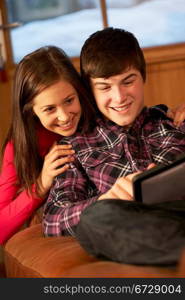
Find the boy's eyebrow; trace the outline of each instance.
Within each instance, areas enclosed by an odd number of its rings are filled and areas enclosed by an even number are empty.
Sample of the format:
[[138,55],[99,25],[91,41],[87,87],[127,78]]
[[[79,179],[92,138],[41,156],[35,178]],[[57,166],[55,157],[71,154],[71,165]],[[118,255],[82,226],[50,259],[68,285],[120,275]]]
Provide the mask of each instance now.
[[94,83],[95,87],[97,85],[106,85],[110,83],[107,82],[96,82]]
[[[134,76],[136,76],[136,73],[132,73],[130,74],[124,78],[121,79],[121,81],[124,81],[129,79]],[[111,83],[109,82],[105,82],[97,81],[99,82],[94,82],[94,86],[99,85],[106,85]],[[110,80],[108,78],[104,78],[104,80]]]
[[130,79],[131,77],[136,76],[136,73],[132,73],[130,74],[123,79],[124,80]]

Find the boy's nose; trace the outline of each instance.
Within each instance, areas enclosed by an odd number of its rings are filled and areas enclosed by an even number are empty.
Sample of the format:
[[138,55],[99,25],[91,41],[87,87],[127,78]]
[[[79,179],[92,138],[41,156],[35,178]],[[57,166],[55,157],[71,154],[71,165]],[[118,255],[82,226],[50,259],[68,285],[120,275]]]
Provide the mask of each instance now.
[[118,103],[122,103],[126,98],[126,94],[124,88],[120,87],[116,87],[113,92],[113,99]]

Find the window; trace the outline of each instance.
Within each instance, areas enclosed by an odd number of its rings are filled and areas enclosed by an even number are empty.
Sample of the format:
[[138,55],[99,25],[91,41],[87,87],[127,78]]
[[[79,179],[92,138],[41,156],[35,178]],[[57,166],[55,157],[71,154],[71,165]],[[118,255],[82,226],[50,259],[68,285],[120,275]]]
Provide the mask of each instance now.
[[18,22],[22,23],[22,26],[11,30],[11,38],[13,51],[14,61],[19,62],[22,57],[28,53],[44,45],[55,45],[64,49],[69,56],[79,56],[81,47],[88,36],[95,31],[102,28],[102,21],[99,0],[40,0],[6,0],[7,2],[9,22]]
[[107,8],[108,22],[110,26],[123,28],[134,33],[143,48],[148,47],[178,43],[185,41],[185,35],[184,37],[185,27],[185,0],[144,0],[146,1],[138,0],[130,0],[125,1],[117,0],[107,0]]
[[[63,48],[69,56],[74,57],[79,56],[81,47],[88,36],[94,32],[103,28],[103,21],[100,6],[101,0],[10,0],[6,0],[8,8],[9,22],[21,22],[22,26],[11,30],[11,37],[15,62],[17,62],[26,54],[44,45],[52,44]],[[106,13],[109,26],[123,28],[134,33],[143,48],[147,47],[177,43],[184,42],[185,18],[185,0],[106,0]]]

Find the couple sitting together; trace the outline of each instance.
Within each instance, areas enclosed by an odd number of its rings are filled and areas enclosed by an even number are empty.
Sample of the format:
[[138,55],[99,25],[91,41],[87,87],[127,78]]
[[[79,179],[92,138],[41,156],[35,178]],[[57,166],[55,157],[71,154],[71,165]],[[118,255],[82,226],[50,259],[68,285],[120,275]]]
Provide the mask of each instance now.
[[[3,149],[3,155],[0,179],[0,226],[4,228],[0,233],[0,242],[3,243],[9,238],[30,218],[34,211],[44,203],[43,229],[45,236],[74,235],[81,240],[83,216],[93,215],[89,239],[93,239],[93,230],[98,222],[98,212],[103,209],[104,214],[107,208],[106,203],[111,203],[111,210],[107,222],[113,224],[116,219],[117,209],[112,203],[119,203],[119,207],[133,204],[132,180],[135,175],[156,165],[163,164],[167,165],[174,161],[178,155],[185,152],[185,129],[183,104],[176,112],[170,111],[166,105],[162,104],[147,108],[144,103],[144,86],[146,78],[146,66],[144,56],[137,40],[133,34],[122,29],[112,28],[107,28],[96,32],[89,37],[83,45],[80,57],[80,75],[75,69],[66,54],[59,48],[52,46],[43,47],[24,57],[17,67],[15,75],[12,104],[12,122]],[[115,231],[124,225],[116,223],[113,227]]]

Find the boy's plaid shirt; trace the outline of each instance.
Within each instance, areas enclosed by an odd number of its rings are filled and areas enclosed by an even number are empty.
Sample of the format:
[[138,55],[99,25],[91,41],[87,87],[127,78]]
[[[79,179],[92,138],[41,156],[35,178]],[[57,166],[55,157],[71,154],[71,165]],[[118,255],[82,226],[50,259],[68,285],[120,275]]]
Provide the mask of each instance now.
[[149,108],[144,108],[131,127],[126,129],[110,121],[104,121],[101,119],[97,119],[96,126],[91,133],[85,134],[77,134],[69,138],[62,138],[61,145],[64,141],[72,144],[76,154],[76,160],[66,172],[57,177],[51,190],[44,209],[44,218],[43,223],[45,236],[55,236],[67,234],[75,235],[74,230],[80,219],[80,215],[83,210],[92,203],[97,200],[100,195],[108,191],[115,182],[118,177],[125,176],[139,170],[145,170],[150,163],[161,164],[168,164],[174,160],[180,153],[185,152],[185,122],[177,129],[172,121],[166,117],[167,106],[160,105]]

